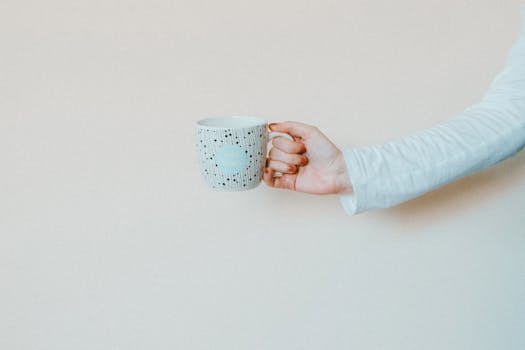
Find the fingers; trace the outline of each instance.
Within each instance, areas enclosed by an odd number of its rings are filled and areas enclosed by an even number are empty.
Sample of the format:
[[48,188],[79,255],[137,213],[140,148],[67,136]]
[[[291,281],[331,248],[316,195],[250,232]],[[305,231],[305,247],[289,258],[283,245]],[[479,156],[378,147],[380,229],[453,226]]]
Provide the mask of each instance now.
[[279,161],[290,164],[299,165],[305,165],[309,162],[308,161],[307,157],[301,154],[292,154],[285,152],[278,148],[274,147],[270,150],[268,157],[270,158],[270,159]]
[[297,136],[303,138],[307,138],[316,133],[319,130],[314,126],[302,123],[289,121],[284,121],[286,122],[274,123],[269,124],[270,130],[275,131],[287,133],[293,136]]
[[274,171],[270,168],[265,168],[265,171],[263,175],[263,179],[266,184],[271,187],[286,189],[293,190],[295,191],[295,186],[297,175],[295,174],[284,174],[279,177],[274,177]]
[[267,159],[267,167],[273,169],[271,170],[276,171],[284,174],[285,173],[290,173],[288,174],[295,173],[297,170],[297,166],[293,164],[288,164],[284,162],[276,160],[271,159]]
[[272,145],[277,148],[287,153],[296,154],[305,153],[306,151],[306,147],[303,143],[299,142],[293,141],[285,137],[279,136],[280,137],[275,137],[272,141]]
[[[293,190],[295,191],[295,187],[299,166],[305,165],[309,162],[307,158],[304,154],[307,150],[305,144],[297,140],[305,139],[318,132],[318,129],[312,126],[295,122],[285,122],[281,123],[273,123],[269,125],[270,130],[287,133],[294,137],[294,141],[284,137],[275,137],[272,141],[273,146],[269,153],[263,179],[266,184],[271,187]],[[275,177],[275,172],[281,172],[281,176]]]
[[[267,166],[264,171],[263,178],[264,181],[268,186],[278,188],[293,190],[295,190],[295,186],[297,174],[298,167],[293,164],[289,164],[277,160],[267,159]],[[275,178],[275,172],[279,172],[283,174]]]

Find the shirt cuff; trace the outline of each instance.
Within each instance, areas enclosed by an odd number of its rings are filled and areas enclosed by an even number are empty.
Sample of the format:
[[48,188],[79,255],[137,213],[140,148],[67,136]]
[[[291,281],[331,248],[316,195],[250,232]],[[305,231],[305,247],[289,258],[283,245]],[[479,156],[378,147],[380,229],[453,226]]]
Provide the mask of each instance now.
[[343,154],[349,177],[352,188],[352,192],[348,193],[340,194],[339,197],[340,202],[344,210],[348,215],[352,216],[360,213],[364,211],[362,204],[362,188],[361,183],[362,178],[360,169],[358,167],[358,163],[355,155],[353,151],[356,147],[353,146],[343,150]]

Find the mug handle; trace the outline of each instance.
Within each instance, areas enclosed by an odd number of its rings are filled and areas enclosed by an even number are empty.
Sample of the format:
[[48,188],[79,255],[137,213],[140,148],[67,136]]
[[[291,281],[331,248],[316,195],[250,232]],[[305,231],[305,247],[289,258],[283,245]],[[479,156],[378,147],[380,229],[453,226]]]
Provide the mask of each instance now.
[[[294,141],[293,137],[290,135],[286,133],[281,132],[277,132],[271,131],[273,132],[269,132],[269,138],[270,142],[273,138],[280,136],[282,136]],[[274,177],[281,177],[282,175],[283,174],[279,172],[275,172],[274,175]]]

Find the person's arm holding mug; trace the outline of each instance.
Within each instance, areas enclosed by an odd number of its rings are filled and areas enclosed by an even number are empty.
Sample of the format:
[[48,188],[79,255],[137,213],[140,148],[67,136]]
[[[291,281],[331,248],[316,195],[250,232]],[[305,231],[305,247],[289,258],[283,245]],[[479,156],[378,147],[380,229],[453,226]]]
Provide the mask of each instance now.
[[[386,208],[413,198],[450,182],[491,166],[519,152],[525,145],[525,7],[523,7],[521,29],[518,38],[509,52],[504,68],[495,78],[482,100],[452,119],[405,137],[382,144],[350,148],[341,151],[316,127],[294,122],[270,123],[271,130],[290,133],[295,138],[294,142],[277,137],[273,141],[263,179],[269,186],[316,194],[339,194],[344,209],[350,215],[373,209]],[[284,173],[279,179],[272,176],[276,170]]]

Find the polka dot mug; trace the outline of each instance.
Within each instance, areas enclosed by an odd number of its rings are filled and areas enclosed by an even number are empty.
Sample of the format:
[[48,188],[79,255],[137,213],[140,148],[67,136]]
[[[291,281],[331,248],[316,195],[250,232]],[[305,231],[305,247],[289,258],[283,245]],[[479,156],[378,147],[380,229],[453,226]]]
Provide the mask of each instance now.
[[226,116],[202,119],[196,122],[196,146],[199,154],[201,175],[210,188],[218,190],[233,191],[239,191],[251,189],[257,187],[262,180],[267,154],[267,145],[273,137],[282,136],[292,139],[289,134],[276,132],[268,132],[268,122],[262,118],[251,116]]

